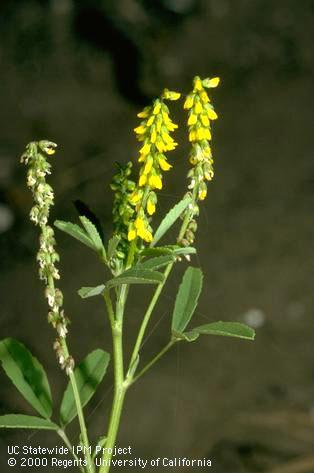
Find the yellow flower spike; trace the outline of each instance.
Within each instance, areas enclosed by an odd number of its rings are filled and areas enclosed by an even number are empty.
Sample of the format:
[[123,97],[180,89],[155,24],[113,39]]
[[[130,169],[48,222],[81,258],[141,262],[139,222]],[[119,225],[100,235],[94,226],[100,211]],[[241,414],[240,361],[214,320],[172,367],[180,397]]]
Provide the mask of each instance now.
[[217,113],[211,108],[208,108],[207,110],[207,114],[210,120],[216,120],[218,117]]
[[148,155],[150,151],[151,147],[152,146],[148,143],[145,143],[141,149],[140,148],[140,153],[145,156],[146,155]]
[[139,179],[139,186],[141,187],[145,186],[145,185],[147,182],[147,176],[144,174],[142,174]]
[[167,171],[171,169],[172,167],[172,165],[168,163],[166,159],[162,156],[160,157],[158,157],[158,162],[160,167],[163,171]]
[[194,101],[194,95],[188,95],[185,101],[184,105],[184,109],[191,109],[193,107]]
[[203,107],[200,101],[196,103],[194,107],[195,114],[199,114],[202,113],[203,109]]
[[160,102],[157,102],[153,109],[153,114],[155,115],[159,114],[160,110],[161,110],[161,106]]
[[147,211],[150,216],[154,214],[156,210],[156,207],[154,203],[149,200],[148,199],[147,206]]
[[150,186],[154,189],[162,189],[162,181],[160,177],[160,176],[154,174],[150,175],[150,176],[148,181]]
[[191,113],[188,120],[188,125],[194,125],[197,121],[197,115],[196,115],[192,113]]

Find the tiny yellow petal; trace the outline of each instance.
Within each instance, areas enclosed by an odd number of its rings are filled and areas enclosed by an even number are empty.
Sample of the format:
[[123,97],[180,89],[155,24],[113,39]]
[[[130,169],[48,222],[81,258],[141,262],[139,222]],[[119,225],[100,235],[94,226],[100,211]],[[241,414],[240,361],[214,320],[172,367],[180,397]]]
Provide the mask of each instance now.
[[141,149],[140,148],[140,153],[144,155],[148,155],[150,151],[151,145],[149,143],[145,143]]
[[209,108],[207,110],[207,114],[210,120],[214,120],[218,118],[218,115],[217,114],[213,109]]
[[162,157],[161,156],[158,160],[160,168],[164,171],[167,171],[172,168],[172,165],[168,163],[166,159]]
[[147,176],[144,174],[142,174],[139,179],[139,186],[141,187],[145,185],[147,181]]
[[192,113],[191,113],[188,120],[188,125],[194,125],[197,121],[197,115],[196,115]]
[[153,113],[155,115],[156,115],[160,112],[161,108],[161,104],[159,102],[154,106]]
[[153,165],[153,159],[151,156],[151,159],[148,159],[145,164],[143,171],[143,174],[146,175],[150,172]]
[[207,115],[201,115],[201,120],[203,125],[205,126],[209,126],[209,122],[210,123]]
[[136,115],[140,118],[147,118],[149,115],[150,111],[150,107],[145,107],[143,111],[140,112]]
[[194,101],[194,96],[192,95],[188,95],[185,101],[184,105],[184,109],[188,109],[192,108]]
[[149,178],[149,183],[152,188],[162,189],[162,183],[161,178],[157,175],[151,175]]
[[53,148],[46,148],[46,150],[45,150],[48,155],[52,155],[55,154],[55,149]]
[[206,198],[207,192],[206,190],[202,190],[200,191],[198,196],[200,200],[204,200]]
[[217,77],[210,79],[210,80],[208,84],[208,87],[213,88],[217,87],[218,86],[220,82],[220,78],[218,77]]
[[197,102],[194,107],[194,110],[196,114],[198,114],[202,112],[203,110],[203,108],[201,102]]
[[155,130],[153,130],[151,134],[151,135],[150,139],[151,143],[155,143],[156,141],[157,135]]
[[128,236],[128,241],[131,241],[135,239],[136,237],[136,231],[135,229],[131,229],[130,231],[129,229]]
[[137,217],[135,221],[134,220],[134,225],[137,230],[143,229],[145,228],[145,224],[144,220],[140,217]]
[[210,128],[205,128],[207,129],[203,129],[203,131],[204,139],[209,140],[211,140],[212,136],[211,138],[211,133],[209,129]]
[[154,121],[155,117],[153,114],[147,121],[147,125],[148,127],[151,126]]
[[197,137],[196,139],[196,134],[195,130],[193,130],[189,132],[189,141],[191,142],[196,141]]
[[140,134],[144,134],[146,132],[147,128],[145,126],[141,125],[142,126],[139,126],[135,128],[134,129],[135,133]]
[[199,78],[197,78],[194,83],[194,89],[198,91],[201,91],[203,89],[202,82]]
[[201,100],[204,104],[209,102],[210,101],[208,96],[206,92],[207,91],[202,91],[200,94],[200,96]]
[[165,145],[161,139],[158,139],[155,144],[156,144],[156,146],[159,152],[163,152],[165,149],[166,151],[166,149]]
[[149,200],[148,199],[147,206],[147,211],[149,215],[153,215],[155,213],[156,209],[156,207],[154,203]]

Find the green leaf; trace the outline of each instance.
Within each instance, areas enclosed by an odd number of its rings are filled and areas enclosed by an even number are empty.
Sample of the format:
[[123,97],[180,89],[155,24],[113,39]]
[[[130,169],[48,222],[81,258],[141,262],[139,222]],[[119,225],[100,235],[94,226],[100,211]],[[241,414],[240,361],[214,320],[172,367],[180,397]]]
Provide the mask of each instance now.
[[197,339],[199,335],[205,334],[206,335],[211,335],[224,336],[244,339],[249,340],[255,340],[255,331],[247,325],[241,323],[235,322],[227,322],[219,321],[200,326],[195,328],[190,331],[183,334],[177,338],[183,338],[188,341],[193,341]]
[[7,415],[0,416],[0,428],[10,428],[33,429],[58,430],[59,426],[51,421],[47,419],[40,418],[35,416],[24,415],[18,414],[9,414]]
[[100,286],[92,287],[83,287],[78,290],[78,293],[82,299],[87,298],[95,296],[100,295],[104,292],[105,288],[105,285],[98,285]]
[[46,374],[42,366],[38,361],[26,348],[23,344],[11,338],[6,338],[0,342],[0,360],[4,370],[18,390],[39,414],[47,418],[51,417],[52,411],[52,401],[50,388]]
[[188,267],[184,275],[176,298],[172,321],[172,331],[182,333],[188,324],[192,317],[196,308],[199,296],[201,292],[203,275],[200,268]]
[[136,269],[135,267],[126,271],[117,277],[110,280],[105,285],[107,289],[118,285],[127,284],[158,284],[164,281],[164,275],[158,271],[154,271],[147,269]]
[[191,201],[191,197],[185,197],[168,212],[162,221],[154,234],[154,238],[151,246],[154,246],[172,226],[184,211]]
[[97,252],[105,258],[106,258],[106,251],[103,245],[103,243],[95,225],[85,216],[79,216],[80,220],[84,227],[87,233],[94,244],[94,246]]
[[118,245],[120,241],[120,237],[117,235],[113,235],[113,237],[109,240],[108,244],[107,255],[109,261],[114,255],[116,251]]
[[79,225],[59,220],[56,220],[54,223],[55,227],[71,236],[85,245],[95,251],[95,246],[92,240]]
[[143,262],[138,263],[135,267],[134,269],[157,269],[164,266],[170,264],[168,263],[174,262],[176,258],[175,257],[174,255],[164,255],[166,256],[162,256],[151,258]]
[[[101,349],[97,349],[86,356],[86,358],[75,368],[74,373],[82,406],[83,408],[94,394],[99,384],[102,380],[104,376],[110,359],[110,355]],[[69,381],[63,397],[60,409],[60,419],[63,425],[66,425],[72,421],[77,415],[76,407],[71,384]]]

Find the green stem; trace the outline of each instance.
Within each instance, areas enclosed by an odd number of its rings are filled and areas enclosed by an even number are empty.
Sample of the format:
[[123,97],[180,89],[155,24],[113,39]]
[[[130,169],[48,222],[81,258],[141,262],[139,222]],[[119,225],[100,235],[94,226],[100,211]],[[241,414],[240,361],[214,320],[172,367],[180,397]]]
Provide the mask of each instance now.
[[[122,322],[123,312],[121,318],[116,320],[112,326],[113,345],[114,357],[114,396],[108,431],[106,443],[106,449],[101,461],[101,465],[98,473],[108,473],[110,469],[110,464],[119,426],[125,395],[127,387],[124,381],[123,354],[122,337]],[[119,310],[119,301],[121,305],[121,299],[122,295],[121,294],[117,306],[117,314]],[[124,310],[124,303],[123,308]]]
[[160,359],[176,342],[175,340],[171,340],[152,360],[146,364],[138,374],[134,377],[130,383],[131,386],[134,383],[143,375]]
[[[91,456],[90,447],[84,415],[79,393],[74,372],[70,372],[69,377],[72,388],[75,403],[79,422],[82,439],[83,446],[86,448],[84,453],[86,457],[87,463],[87,471],[91,473],[95,471]],[[62,346],[64,354],[66,358],[69,356],[69,351],[65,339],[62,339]]]
[[64,430],[60,428],[60,429],[57,430],[57,433],[61,438],[64,442],[67,447],[68,447],[69,451],[72,455],[74,459],[78,462],[78,466],[81,472],[84,473],[85,473],[85,470],[81,464],[80,460],[74,452],[73,449],[73,447]]
[[130,360],[129,371],[137,358],[139,354],[139,350],[140,350],[144,335],[152,313],[167,279],[170,273],[174,263],[172,262],[168,264],[164,273],[164,278],[163,282],[159,284],[152,298],[147,310],[145,314],[140,328]]

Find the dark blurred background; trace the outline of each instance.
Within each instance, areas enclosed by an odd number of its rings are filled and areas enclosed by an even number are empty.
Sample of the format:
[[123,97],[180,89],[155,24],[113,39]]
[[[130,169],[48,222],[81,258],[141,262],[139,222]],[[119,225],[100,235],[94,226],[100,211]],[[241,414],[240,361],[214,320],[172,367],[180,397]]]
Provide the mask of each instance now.
[[[314,472],[314,363],[313,266],[311,260],[314,168],[313,164],[312,95],[313,52],[312,48],[313,0],[111,0],[0,0],[0,64],[1,76],[0,177],[1,337],[12,336],[24,342],[42,362],[49,373],[56,404],[60,401],[66,380],[56,364],[52,346],[54,334],[45,321],[47,310],[36,268],[37,231],[27,219],[32,200],[25,186],[25,171],[18,161],[24,147],[30,140],[48,138],[59,144],[51,180],[56,192],[56,204],[51,217],[75,220],[74,199],[84,200],[103,220],[106,236],[110,234],[112,196],[109,187],[115,161],[136,160],[138,147],[132,130],[137,123],[136,113],[165,87],[188,93],[194,75],[222,77],[221,86],[212,93],[219,117],[214,130],[215,177],[202,210],[197,238],[198,263],[205,273],[205,285],[195,322],[234,320],[248,323],[257,329],[256,343],[204,337],[194,344],[178,344],[128,395],[118,445],[131,445],[136,457],[171,457],[212,458],[214,473],[285,472],[297,459],[300,463],[295,472]],[[72,321],[69,342],[77,361],[93,348],[104,347],[111,351],[109,330],[101,300],[81,301],[75,292],[80,286],[97,284],[104,279],[103,270],[87,249],[58,232],[65,308]],[[170,286],[164,293],[147,334],[152,335],[143,350],[143,361],[158,351],[167,340],[175,290],[183,271],[179,269],[172,277]],[[185,193],[188,146],[183,125],[177,136],[183,145],[170,156],[175,168],[167,175],[165,188],[159,195],[160,216]],[[86,410],[93,441],[102,433],[108,420],[111,392],[111,371]],[[7,472],[7,444],[56,445],[53,434],[10,431],[0,431],[0,468]],[[150,293],[134,290],[126,313],[127,325],[126,350],[131,349],[141,313]],[[0,413],[32,412],[1,371]],[[175,120],[183,124],[185,116],[177,103],[174,107]],[[78,429],[73,424],[69,434],[74,443]]]

